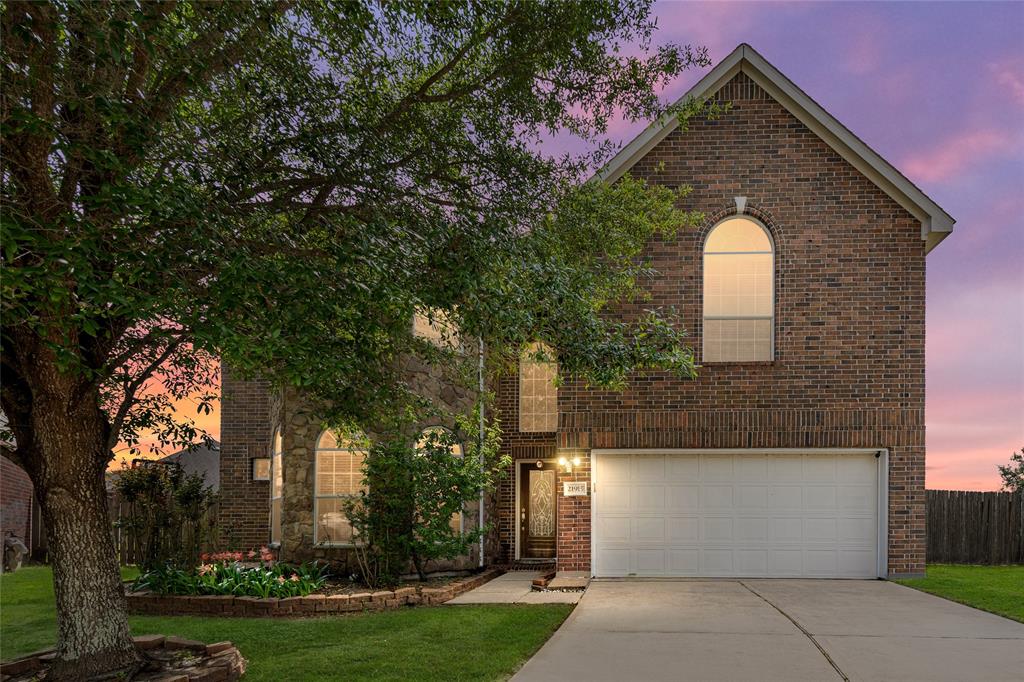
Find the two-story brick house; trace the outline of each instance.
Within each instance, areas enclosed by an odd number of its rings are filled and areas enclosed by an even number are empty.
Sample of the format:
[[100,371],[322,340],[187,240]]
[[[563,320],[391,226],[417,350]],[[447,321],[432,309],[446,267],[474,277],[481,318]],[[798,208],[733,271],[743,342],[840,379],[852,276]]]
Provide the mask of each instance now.
[[[650,301],[622,306],[615,314],[634,315],[646,306],[672,307],[683,317],[701,365],[697,380],[685,381],[656,371],[636,375],[623,392],[595,390],[573,381],[553,386],[554,366],[529,363],[495,382],[505,449],[515,461],[487,513],[498,528],[488,561],[557,560],[558,570],[600,576],[881,577],[924,573],[925,258],[954,227],[950,216],[748,46],[740,45],[685,95],[730,104],[719,117],[691,120],[684,130],[673,119],[655,122],[601,170],[604,181],[613,182],[627,172],[655,184],[693,187],[686,206],[707,216],[700,229],[653,241],[646,251],[658,276],[650,285]],[[272,398],[245,399],[252,387],[227,380],[224,387],[222,489],[237,485],[254,538],[268,538],[270,486],[245,480],[246,458],[270,456]],[[311,487],[299,470],[293,485]],[[312,487],[300,500],[311,509]]]

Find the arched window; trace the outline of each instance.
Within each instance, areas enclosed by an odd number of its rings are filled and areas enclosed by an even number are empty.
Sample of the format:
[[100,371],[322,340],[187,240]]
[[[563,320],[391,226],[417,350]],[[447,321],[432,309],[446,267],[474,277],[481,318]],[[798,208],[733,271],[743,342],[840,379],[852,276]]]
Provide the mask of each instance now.
[[774,298],[774,255],[772,242],[768,232],[761,224],[747,217],[731,217],[717,224],[707,236],[703,256],[703,362],[731,362],[769,361],[773,359]]
[[[422,448],[432,437],[437,439],[442,442],[450,442],[454,440],[452,432],[448,429],[438,426],[425,428],[421,433],[417,441],[417,448]],[[464,516],[461,510],[453,515],[450,524],[453,530],[459,533],[463,532]],[[455,457],[461,458],[465,455],[461,443],[454,442],[451,447],[451,454]]]
[[363,463],[366,453],[365,438],[347,438],[326,430],[318,439],[315,454],[314,489],[314,544],[351,545],[353,540],[353,531],[344,509],[346,500],[355,496],[363,489]]
[[271,532],[270,539],[271,543],[280,543],[281,537],[283,483],[282,458],[283,443],[280,429],[275,429],[272,443],[270,501],[271,513],[271,520],[270,524]]

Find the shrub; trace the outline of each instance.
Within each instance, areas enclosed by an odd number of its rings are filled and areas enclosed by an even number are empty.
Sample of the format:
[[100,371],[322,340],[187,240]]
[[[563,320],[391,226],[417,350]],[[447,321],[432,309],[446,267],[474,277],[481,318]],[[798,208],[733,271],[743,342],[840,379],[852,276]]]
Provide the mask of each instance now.
[[[357,539],[355,552],[364,581],[372,587],[393,587],[412,564],[421,579],[425,579],[425,562],[435,559],[450,559],[467,553],[470,547],[487,529],[460,530],[451,526],[452,517],[478,498],[480,491],[492,489],[495,480],[507,466],[507,462],[498,456],[498,428],[494,426],[486,431],[482,444],[478,438],[469,439],[464,457],[453,456],[453,452],[463,441],[453,432],[433,432],[417,445],[403,435],[389,435],[378,440],[370,449],[364,463],[364,492],[347,504],[346,511]],[[460,431],[472,433],[472,422],[462,421]]]
[[116,524],[129,535],[140,548],[139,565],[143,571],[169,564],[180,567],[193,566],[198,562],[203,547],[213,539],[217,527],[210,512],[217,497],[198,474],[185,475],[179,466],[152,464],[123,469],[114,486],[127,508],[127,512]]

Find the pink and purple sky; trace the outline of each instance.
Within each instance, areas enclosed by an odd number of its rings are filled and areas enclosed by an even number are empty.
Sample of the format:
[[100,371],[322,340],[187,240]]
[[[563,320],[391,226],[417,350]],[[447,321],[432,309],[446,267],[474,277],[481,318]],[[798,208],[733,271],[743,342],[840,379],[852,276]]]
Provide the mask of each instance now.
[[[655,8],[660,23],[655,43],[673,42],[707,46],[715,62],[746,41],[875,150],[902,171],[957,220],[956,231],[928,256],[927,268],[927,488],[994,490],[1001,486],[995,465],[1007,463],[1012,452],[1024,446],[1024,208],[1020,205],[1024,187],[1024,3],[881,3],[661,2]],[[705,71],[687,73],[662,93],[670,101],[682,95]],[[625,144],[645,126],[621,123],[610,134]],[[199,418],[214,436],[219,433],[219,413]]]

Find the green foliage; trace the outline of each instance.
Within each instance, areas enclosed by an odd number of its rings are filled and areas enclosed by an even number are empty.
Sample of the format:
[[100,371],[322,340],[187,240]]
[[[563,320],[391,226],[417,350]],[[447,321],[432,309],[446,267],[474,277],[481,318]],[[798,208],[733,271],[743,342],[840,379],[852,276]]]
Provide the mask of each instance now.
[[[217,386],[216,356],[243,372],[302,387],[323,402],[325,416],[360,419],[396,411],[410,398],[395,371],[397,357],[427,351],[408,332],[414,310],[440,309],[469,336],[484,336],[493,355],[516,358],[524,342],[543,340],[554,350],[567,374],[615,386],[631,371],[654,367],[689,376],[693,365],[671,311],[651,311],[635,322],[614,322],[599,314],[618,297],[633,295],[645,272],[637,258],[646,239],[691,224],[694,217],[676,208],[685,196],[626,179],[613,187],[580,183],[615,150],[604,134],[613,116],[650,120],[664,111],[656,89],[687,68],[710,63],[704,49],[650,43],[655,27],[647,0],[610,0],[582,3],[356,3],[326,0],[285,6],[279,3],[4,3],[2,44],[5,82],[2,234],[5,402],[16,440],[33,443],[24,409],[32,409],[25,383],[43,359],[96,385],[111,426],[108,441],[138,445],[142,433],[155,432],[161,446],[193,441],[203,434],[192,418],[173,409],[183,397],[208,411]],[[543,151],[552,133],[578,137],[581,153],[555,156]],[[684,119],[704,110],[696,101],[672,112]]]
[[[417,445],[399,430],[378,440],[369,451],[364,464],[364,492],[348,503],[346,512],[353,526],[357,544],[355,551],[364,580],[372,587],[397,585],[400,575],[409,572],[411,564],[424,580],[426,561],[453,558],[465,554],[487,528],[466,529],[453,521],[471,503],[476,501],[481,490],[490,490],[508,463],[498,455],[498,432],[495,426],[487,430],[482,445],[476,437],[469,439],[463,457],[454,455],[463,447],[463,440],[453,431],[432,431]],[[472,425],[467,421],[459,424],[464,434]]]
[[1003,488],[1008,492],[1024,491],[1024,447],[1022,450],[1011,454],[1009,465],[997,465],[998,470],[1003,483]]
[[145,569],[152,569],[163,565],[182,566],[195,566],[204,547],[214,539],[216,531],[215,518],[210,512],[217,496],[198,474],[185,475],[179,466],[154,464],[122,469],[114,485],[123,505],[127,505],[127,513],[123,513],[118,523],[121,531],[129,535],[129,543],[136,543],[142,552],[139,565]]
[[202,564],[198,569],[193,568],[185,569],[167,565],[155,567],[142,573],[133,583],[133,590],[147,590],[161,594],[180,595],[218,595],[251,596],[261,598],[303,596],[316,592],[324,586],[328,576],[326,567],[315,562],[295,566],[283,563],[248,565],[235,562]]

